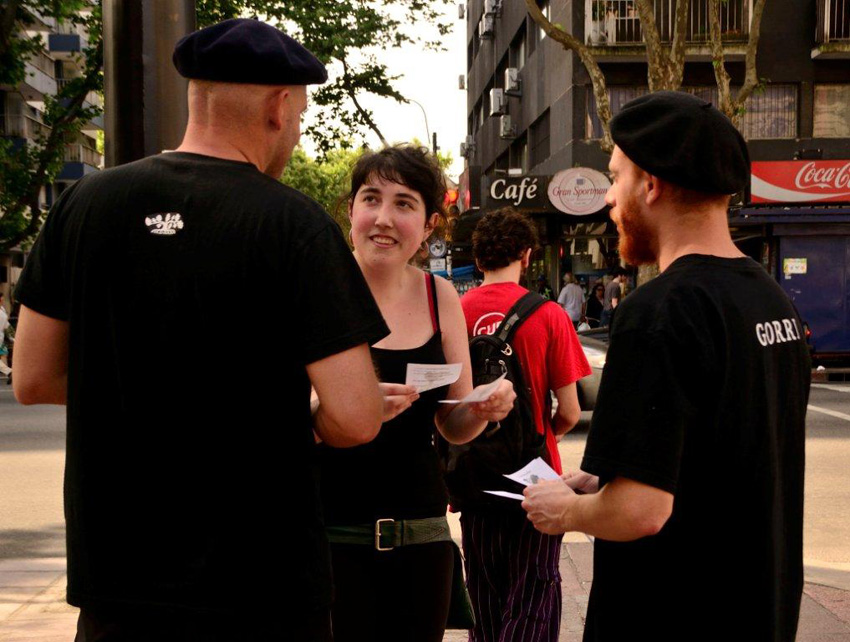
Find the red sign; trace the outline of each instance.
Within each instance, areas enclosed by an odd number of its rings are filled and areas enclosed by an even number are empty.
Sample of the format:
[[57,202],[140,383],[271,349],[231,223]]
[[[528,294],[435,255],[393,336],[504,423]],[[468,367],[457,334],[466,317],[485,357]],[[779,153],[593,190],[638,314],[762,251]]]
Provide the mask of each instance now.
[[756,203],[778,202],[783,203],[807,203],[833,201],[850,201],[850,160],[815,160],[813,161],[769,161],[752,163],[751,202]]

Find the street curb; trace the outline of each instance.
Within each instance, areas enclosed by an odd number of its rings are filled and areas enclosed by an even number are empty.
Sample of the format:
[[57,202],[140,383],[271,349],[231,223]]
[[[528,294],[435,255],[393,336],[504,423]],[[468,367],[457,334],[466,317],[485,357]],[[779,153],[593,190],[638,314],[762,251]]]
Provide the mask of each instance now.
[[804,574],[805,582],[829,587],[850,592],[850,564],[844,563],[804,562]]

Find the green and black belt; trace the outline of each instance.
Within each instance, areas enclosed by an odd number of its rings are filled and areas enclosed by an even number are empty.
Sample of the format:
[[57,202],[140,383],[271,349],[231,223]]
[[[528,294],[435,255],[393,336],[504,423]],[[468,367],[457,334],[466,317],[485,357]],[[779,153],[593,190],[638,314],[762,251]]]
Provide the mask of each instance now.
[[448,522],[445,516],[407,520],[396,520],[388,518],[378,519],[374,523],[343,526],[327,526],[326,531],[330,542],[337,544],[373,545],[377,551],[390,551],[397,547],[403,546],[452,540]]

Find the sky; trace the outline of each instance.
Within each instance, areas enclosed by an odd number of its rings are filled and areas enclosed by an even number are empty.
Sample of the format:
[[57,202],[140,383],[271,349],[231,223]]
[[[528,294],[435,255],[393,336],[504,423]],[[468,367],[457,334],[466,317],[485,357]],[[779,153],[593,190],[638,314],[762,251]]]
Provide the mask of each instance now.
[[[437,133],[439,149],[443,152],[450,152],[454,162],[447,172],[454,181],[463,170],[463,159],[459,155],[459,147],[466,134],[466,91],[458,89],[458,76],[466,72],[465,20],[458,19],[457,5],[451,4],[446,6],[446,14],[454,30],[442,39],[447,50],[442,52],[424,51],[419,44],[386,51],[381,54],[390,74],[402,76],[393,84],[401,94],[420,103],[425,112],[429,130]],[[387,140],[391,142],[407,142],[415,138],[430,146],[423,110],[414,103],[400,104],[393,100],[364,95],[357,97],[361,104],[372,111],[375,121]],[[365,141],[373,148],[380,148],[380,140],[371,131]],[[416,27],[426,37],[433,38],[437,32],[433,27]],[[308,153],[312,151],[309,141],[302,140],[302,144]],[[311,114],[309,110],[305,116],[305,126],[310,123]]]

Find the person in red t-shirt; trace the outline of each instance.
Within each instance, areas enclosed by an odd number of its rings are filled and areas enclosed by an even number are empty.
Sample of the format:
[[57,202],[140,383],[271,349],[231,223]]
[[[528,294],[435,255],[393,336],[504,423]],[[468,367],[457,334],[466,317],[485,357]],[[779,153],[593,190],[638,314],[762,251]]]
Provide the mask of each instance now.
[[[474,642],[558,641],[561,607],[559,563],[562,536],[549,536],[535,530],[520,507],[505,500],[504,507],[465,508],[461,515],[468,588],[477,620],[469,639]],[[580,411],[575,382],[591,372],[569,317],[555,302],[546,302],[517,329],[511,344],[521,364],[526,384],[530,389],[538,433],[545,434],[549,460],[559,475],[562,471],[557,441],[577,423]],[[461,300],[469,337],[494,333],[511,307],[528,291],[518,283],[538,245],[536,229],[532,221],[510,207],[484,215],[473,233],[473,253],[478,267],[484,274],[483,285],[467,293]],[[553,417],[548,391],[554,392],[559,406]]]

